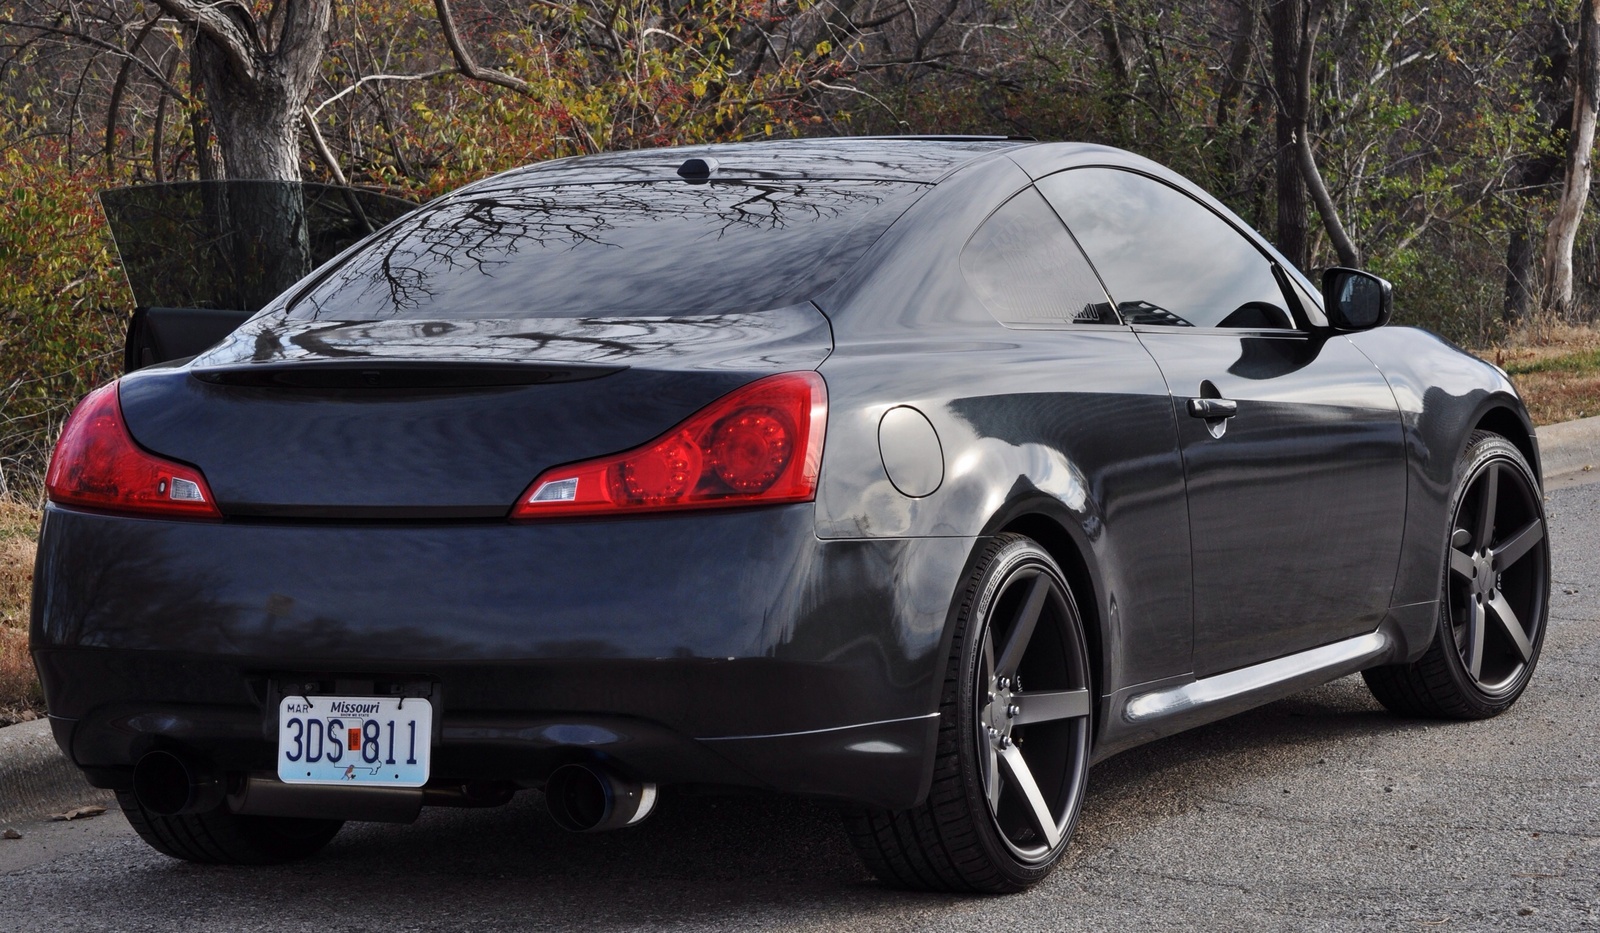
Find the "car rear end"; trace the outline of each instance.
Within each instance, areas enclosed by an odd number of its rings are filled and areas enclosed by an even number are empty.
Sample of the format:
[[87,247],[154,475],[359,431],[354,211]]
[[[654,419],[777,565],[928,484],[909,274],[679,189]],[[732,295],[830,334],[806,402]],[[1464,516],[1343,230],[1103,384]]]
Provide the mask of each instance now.
[[966,555],[960,540],[818,540],[812,500],[824,458],[828,390],[816,370],[832,348],[828,321],[808,299],[848,268],[926,186],[882,179],[636,178],[625,171],[582,182],[567,173],[543,186],[522,175],[470,188],[390,227],[194,361],[139,370],[85,400],[64,434],[53,469],[35,579],[32,642],[59,743],[97,785],[139,790],[175,810],[224,805],[244,813],[405,820],[423,803],[496,803],[574,763],[607,774],[606,794],[657,783],[757,787],[888,807],[909,805],[926,789],[938,641],[948,603],[907,597],[916,585],[957,579]]

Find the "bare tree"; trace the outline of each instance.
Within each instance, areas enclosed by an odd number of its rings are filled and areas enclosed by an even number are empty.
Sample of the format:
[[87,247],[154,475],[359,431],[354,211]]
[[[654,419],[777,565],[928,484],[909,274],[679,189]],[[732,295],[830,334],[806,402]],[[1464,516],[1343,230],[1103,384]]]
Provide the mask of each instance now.
[[317,76],[327,44],[327,31],[331,13],[330,0],[281,0],[263,17],[257,17],[242,0],[155,0],[168,15],[194,32],[196,45],[196,61],[227,178],[298,181],[300,177],[300,123],[303,104]]
[[1348,267],[1358,267],[1361,263],[1360,253],[1348,235],[1317,164],[1311,142],[1310,113],[1312,106],[1312,69],[1316,38],[1321,22],[1322,4],[1307,3],[1301,20],[1295,76],[1294,138],[1298,168],[1311,195],[1341,263]]
[[1277,149],[1274,157],[1277,201],[1276,246],[1289,260],[1302,269],[1308,268],[1310,256],[1305,180],[1301,172],[1296,134],[1304,122],[1300,109],[1301,99],[1299,84],[1301,40],[1305,27],[1305,3],[1301,0],[1270,0],[1268,14],[1271,43],[1272,83],[1277,101],[1275,124]]
[[1566,176],[1556,213],[1548,226],[1545,252],[1546,290],[1544,306],[1547,313],[1559,317],[1571,317],[1574,313],[1573,249],[1588,196],[1593,171],[1592,158],[1595,136],[1597,99],[1600,95],[1600,9],[1593,0],[1582,0],[1579,22],[1580,35],[1576,54],[1578,70],[1566,162]]

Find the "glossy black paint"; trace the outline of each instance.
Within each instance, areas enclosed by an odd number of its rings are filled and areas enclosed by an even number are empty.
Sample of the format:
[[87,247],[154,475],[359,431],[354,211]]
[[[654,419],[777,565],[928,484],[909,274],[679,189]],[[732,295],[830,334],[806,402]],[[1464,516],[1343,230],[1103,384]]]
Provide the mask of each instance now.
[[[1205,676],[1373,630],[1390,606],[1403,527],[1393,519],[1405,510],[1406,484],[1400,417],[1393,394],[1374,365],[1342,336],[1180,328],[1140,328],[1140,339],[1158,361],[1172,391],[1187,481],[1194,574],[1195,675]],[[1236,402],[1236,415],[1211,421],[1190,415],[1186,402],[1207,396]],[[1293,580],[1295,609],[1285,613],[1285,580]]]
[[[853,140],[701,148],[567,160],[496,176],[469,193],[588,183],[744,184],[753,179],[897,181],[922,186],[853,266],[799,305],[727,315],[527,318],[524,294],[482,292],[478,314],[446,320],[298,320],[290,293],[194,363],[144,370],[122,383],[122,407],[139,444],[202,468],[226,517],[222,523],[155,521],[48,508],[40,548],[31,634],[60,742],[98,782],[117,785],[145,749],[186,748],[239,771],[271,768],[273,691],[300,679],[352,693],[403,680],[436,688],[440,778],[537,781],[563,761],[603,759],[641,779],[750,786],[905,808],[927,793],[956,587],[985,537],[1012,530],[1040,541],[1064,569],[1089,628],[1098,756],[1237,709],[1239,704],[1135,721],[1126,708],[1134,696],[1380,631],[1362,665],[1412,659],[1426,648],[1437,609],[1451,472],[1470,432],[1481,425],[1508,435],[1538,463],[1526,414],[1504,374],[1421,331],[1389,327],[1345,336],[1331,331],[1308,281],[1219,204],[1158,165],[1103,147],[986,141]],[[1212,209],[1282,272],[1293,330],[1127,326],[1109,307],[1081,319],[1004,325],[963,271],[964,250],[990,214],[1041,178],[1085,165],[1118,166],[1164,182]],[[640,445],[729,390],[770,373],[816,368],[827,383],[829,414],[816,503],[639,518],[513,525],[503,520],[516,497],[545,467]],[[677,176],[686,158],[715,158],[709,182]]]
[[861,759],[838,771],[833,796],[849,797],[860,780],[883,802],[912,800],[916,783],[874,781],[873,770],[919,773],[933,663],[951,590],[966,556],[965,541],[938,539],[821,542],[812,532],[812,509],[804,505],[643,519],[511,526],[501,523],[155,522],[48,509],[35,586],[35,656],[57,720],[80,720],[69,751],[87,769],[123,768],[150,746],[196,740],[225,767],[271,769],[269,680],[422,679],[440,685],[441,756],[435,773],[474,776],[475,762],[535,777],[563,755],[599,751],[649,776],[661,748],[717,740],[709,755],[743,759],[743,772],[687,769],[687,780],[783,787],[783,757],[813,742],[837,743],[843,736],[782,735],[858,727],[836,757]]

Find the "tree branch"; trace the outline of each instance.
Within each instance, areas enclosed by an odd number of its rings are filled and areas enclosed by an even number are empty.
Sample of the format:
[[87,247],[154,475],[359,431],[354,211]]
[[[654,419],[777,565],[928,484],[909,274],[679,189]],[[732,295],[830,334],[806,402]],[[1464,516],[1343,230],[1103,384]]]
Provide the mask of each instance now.
[[[331,16],[331,0],[287,0],[280,9],[284,21],[274,53],[286,66],[292,95],[297,101],[303,100],[319,70],[327,47],[327,37]],[[274,7],[273,13],[278,16],[280,8]]]
[[218,46],[233,69],[241,79],[253,83],[259,79],[257,56],[264,52],[252,28],[242,25],[238,17],[242,15],[245,23],[252,23],[249,10],[238,0],[218,0],[214,2],[202,2],[198,0],[154,0],[162,9],[183,24],[191,26]]
[[313,116],[319,114],[326,107],[370,83],[381,81],[399,81],[404,82],[425,80],[460,73],[457,68],[435,70],[418,74],[375,74],[364,76],[353,84],[334,94],[309,110],[309,114]]
[[106,115],[104,152],[107,176],[111,177],[114,172],[114,157],[116,145],[116,132],[121,109],[121,105],[130,73],[144,42],[159,21],[158,17],[150,20],[141,28],[129,49],[128,56],[124,59],[112,89]]
[[435,0],[437,17],[460,73],[469,78],[507,88],[522,94],[531,96],[534,90],[523,80],[499,70],[479,66],[461,38],[448,0]]
[[314,114],[311,109],[302,107],[303,124],[307,129],[314,147],[318,154],[327,164],[331,175],[336,183],[342,187],[348,187],[348,181],[341,168],[337,158],[327,143],[316,123]]
[[10,19],[0,19],[0,28],[15,29],[56,36],[84,44],[121,58],[133,60],[144,73],[156,81],[179,101],[188,101],[188,95],[174,85],[159,71],[142,58],[130,54],[126,48],[88,34],[80,30],[32,22],[26,22]]
[[1316,36],[1320,23],[1321,9],[1310,4],[1303,22],[1295,89],[1297,100],[1294,131],[1297,161],[1302,175],[1342,264],[1348,267],[1359,267],[1361,260],[1360,254],[1348,235],[1316,163],[1310,141],[1309,122],[1311,78],[1310,74]]

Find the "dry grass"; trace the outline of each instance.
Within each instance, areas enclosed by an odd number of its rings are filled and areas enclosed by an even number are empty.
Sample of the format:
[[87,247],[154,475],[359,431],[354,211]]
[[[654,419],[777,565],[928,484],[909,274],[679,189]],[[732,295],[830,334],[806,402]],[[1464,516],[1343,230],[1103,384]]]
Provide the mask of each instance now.
[[28,651],[28,615],[39,513],[35,509],[0,500],[0,725],[34,718],[44,713],[44,703]]
[[1478,351],[1480,355],[1502,367],[1509,373],[1523,395],[1535,424],[1542,425],[1600,415],[1600,329],[1565,325],[1532,325],[1517,332],[1507,344]]

